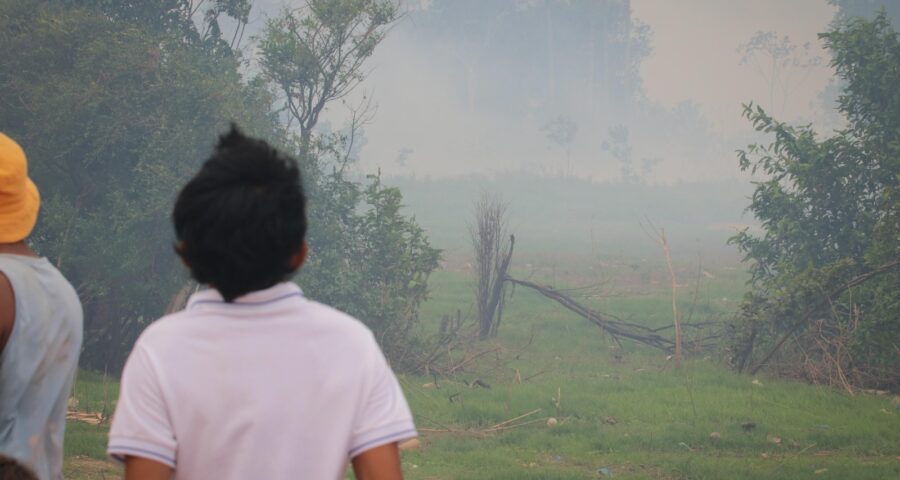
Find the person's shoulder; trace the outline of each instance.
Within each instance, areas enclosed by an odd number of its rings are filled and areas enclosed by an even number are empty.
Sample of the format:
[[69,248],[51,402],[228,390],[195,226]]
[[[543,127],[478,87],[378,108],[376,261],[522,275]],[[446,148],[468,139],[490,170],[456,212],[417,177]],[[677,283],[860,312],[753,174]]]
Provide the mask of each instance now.
[[346,313],[338,309],[322,303],[311,300],[304,301],[305,316],[313,318],[321,324],[327,325],[328,328],[338,330],[349,339],[362,342],[374,342],[374,336],[370,329],[361,321]]
[[80,331],[83,327],[83,306],[76,289],[64,274],[55,266],[45,258],[42,258],[43,263],[43,267],[48,269],[54,279],[50,286],[60,297],[65,298],[65,304],[74,319]]
[[150,323],[141,333],[137,338],[136,345],[166,344],[177,338],[181,333],[181,329],[187,324],[183,321],[190,318],[193,314],[188,310],[182,310],[164,316]]
[[[296,315],[304,319],[304,324],[314,323],[344,335],[349,339],[367,342],[374,341],[374,336],[370,329],[361,321],[346,313],[328,305],[312,300],[304,299],[297,308]],[[143,330],[138,340],[143,343],[166,342],[173,338],[183,334],[185,330],[196,323],[189,321],[194,317],[204,314],[187,309],[166,315],[153,322]],[[284,316],[283,311],[277,316]]]

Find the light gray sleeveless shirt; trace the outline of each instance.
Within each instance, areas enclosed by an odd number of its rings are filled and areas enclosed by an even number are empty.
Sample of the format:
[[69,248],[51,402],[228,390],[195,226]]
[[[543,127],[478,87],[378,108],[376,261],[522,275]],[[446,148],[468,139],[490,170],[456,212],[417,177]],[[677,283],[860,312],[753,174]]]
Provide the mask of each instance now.
[[67,402],[76,372],[82,341],[83,316],[81,306],[74,288],[47,259],[14,255],[0,254],[0,270],[9,280],[15,296],[15,321],[12,332],[0,357],[0,453],[16,458],[34,469],[41,480],[62,479],[63,442]]

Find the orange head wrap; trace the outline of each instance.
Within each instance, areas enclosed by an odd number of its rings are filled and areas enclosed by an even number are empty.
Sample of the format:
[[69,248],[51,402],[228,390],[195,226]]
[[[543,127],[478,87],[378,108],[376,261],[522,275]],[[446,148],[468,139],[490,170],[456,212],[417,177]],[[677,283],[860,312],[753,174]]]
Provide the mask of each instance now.
[[14,243],[25,239],[31,232],[36,222],[40,204],[40,196],[37,188],[28,175],[26,157],[21,147],[9,137],[0,132],[0,243]]

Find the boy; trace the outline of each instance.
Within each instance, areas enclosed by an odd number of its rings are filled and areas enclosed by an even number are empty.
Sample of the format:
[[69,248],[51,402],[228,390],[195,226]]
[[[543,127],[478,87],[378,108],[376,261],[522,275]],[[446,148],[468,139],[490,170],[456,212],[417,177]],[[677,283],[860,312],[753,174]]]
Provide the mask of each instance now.
[[39,213],[40,198],[37,188],[28,176],[27,159],[21,147],[5,134],[0,133],[0,453],[16,460],[29,467],[42,480],[62,478],[63,443],[67,402],[75,376],[82,342],[82,309],[74,288],[48,260],[37,255],[30,249],[26,241],[35,225]]
[[110,433],[108,453],[125,462],[126,480],[177,479],[341,479],[349,457],[358,479],[402,479],[397,441],[416,436],[411,414],[398,383],[369,330],[354,318],[305,298],[297,285],[286,281],[303,263],[307,255],[305,203],[297,164],[260,140],[247,138],[232,126],[200,171],[180,192],[173,212],[177,252],[196,280],[211,287],[192,296],[184,311],[162,318],[146,329],[135,345],[123,372],[120,396]]

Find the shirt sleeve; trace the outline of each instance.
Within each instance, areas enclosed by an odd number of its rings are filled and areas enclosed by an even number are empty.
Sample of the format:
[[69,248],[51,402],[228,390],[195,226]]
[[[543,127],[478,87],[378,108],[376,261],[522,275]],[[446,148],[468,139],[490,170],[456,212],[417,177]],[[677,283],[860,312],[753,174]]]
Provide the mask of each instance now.
[[386,359],[375,343],[370,379],[363,393],[362,403],[355,421],[350,446],[349,457],[352,458],[368,450],[387,444],[415,437],[417,434],[410,410],[396,377],[388,365]]
[[139,343],[129,356],[123,371],[119,398],[112,421],[107,451],[109,455],[122,462],[126,456],[136,456],[156,461],[165,464],[174,469],[176,464],[176,441],[169,414],[150,356]]

